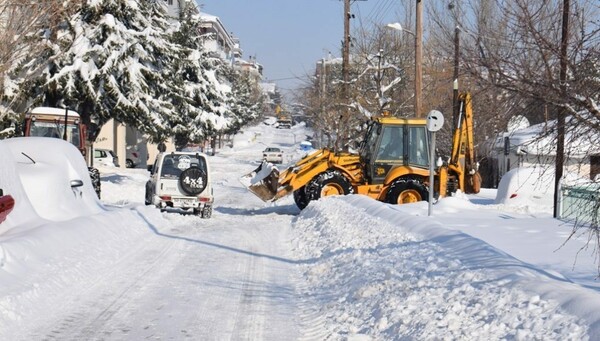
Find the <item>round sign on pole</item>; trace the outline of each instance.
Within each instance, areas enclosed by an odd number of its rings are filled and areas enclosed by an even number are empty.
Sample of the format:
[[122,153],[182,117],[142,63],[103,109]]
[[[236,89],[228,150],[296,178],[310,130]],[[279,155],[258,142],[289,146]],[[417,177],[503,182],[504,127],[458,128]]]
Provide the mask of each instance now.
[[431,135],[430,157],[429,164],[429,187],[428,210],[428,216],[432,215],[433,194],[434,190],[434,170],[435,148],[435,132],[441,129],[444,122],[444,118],[441,112],[436,110],[431,110],[427,116],[427,121],[426,126]]
[[432,132],[436,132],[436,131],[440,130],[444,123],[444,119],[443,115],[440,111],[434,110],[433,110],[428,113],[427,117],[427,121],[426,125],[428,130]]

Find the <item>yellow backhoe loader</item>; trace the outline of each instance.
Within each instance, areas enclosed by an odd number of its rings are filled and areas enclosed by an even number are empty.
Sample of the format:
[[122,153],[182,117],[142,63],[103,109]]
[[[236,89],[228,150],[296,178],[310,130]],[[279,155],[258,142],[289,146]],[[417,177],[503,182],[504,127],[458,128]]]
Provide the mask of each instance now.
[[[346,153],[336,153],[327,149],[318,150],[308,155],[280,173],[276,167],[264,162],[254,171],[244,176],[239,180],[252,192],[264,201],[273,201],[293,193],[295,202],[300,209],[305,208],[310,201],[331,195],[362,194],[387,203],[400,204],[428,200],[429,196],[429,138],[425,118],[376,117],[371,120],[363,140],[360,145],[358,154]],[[437,167],[434,176],[434,197],[443,197],[460,190],[465,193],[479,193],[481,181],[475,157],[473,138],[473,123],[471,101],[469,93],[459,94],[459,116],[456,127],[454,127],[451,156],[447,163]]]

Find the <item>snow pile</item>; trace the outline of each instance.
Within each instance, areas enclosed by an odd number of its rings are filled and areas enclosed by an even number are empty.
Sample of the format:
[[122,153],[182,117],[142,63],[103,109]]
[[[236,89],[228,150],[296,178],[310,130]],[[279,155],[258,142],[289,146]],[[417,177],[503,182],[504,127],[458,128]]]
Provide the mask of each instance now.
[[46,222],[24,233],[16,233],[2,236],[0,250],[0,327],[0,336],[6,336],[5,340],[12,339],[17,340],[18,332],[30,328],[31,317],[58,311],[67,303],[71,293],[79,291],[83,288],[92,288],[95,284],[108,280],[104,276],[126,258],[131,251],[141,247],[150,238],[158,238],[151,233],[147,223],[154,221],[164,226],[165,222],[161,219],[157,210],[145,210],[145,220],[134,210],[113,210],[89,217],[81,217],[68,221]]
[[477,339],[482,340],[515,339],[519,340],[534,339],[586,339],[588,330],[585,322],[565,311],[559,301],[542,297],[525,284],[534,278],[537,283],[549,282],[549,278],[527,269],[526,265],[465,234],[445,229],[423,217],[407,216],[365,197],[356,195],[312,202],[300,215],[295,224],[295,249],[300,259],[304,259],[303,270],[310,286],[304,296],[313,297],[321,308],[319,313],[326,317],[326,325],[331,338],[398,339],[440,339]]

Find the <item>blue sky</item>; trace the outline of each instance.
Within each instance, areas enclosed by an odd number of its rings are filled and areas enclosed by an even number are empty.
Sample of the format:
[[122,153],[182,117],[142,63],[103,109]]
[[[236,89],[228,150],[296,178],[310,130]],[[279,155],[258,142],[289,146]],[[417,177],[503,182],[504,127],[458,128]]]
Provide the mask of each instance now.
[[[265,79],[276,82],[282,91],[289,91],[299,86],[303,83],[295,78],[306,79],[307,75],[313,74],[316,61],[326,56],[329,50],[336,57],[341,56],[341,42],[343,38],[343,1],[335,0],[196,0],[202,7],[203,12],[219,17],[227,29],[239,38],[244,58],[248,59],[250,55],[257,57],[258,62],[263,65]],[[352,2],[352,12],[355,16],[351,24],[356,27],[362,22],[369,23],[373,22],[388,23],[396,20],[400,5],[399,0],[369,0]]]

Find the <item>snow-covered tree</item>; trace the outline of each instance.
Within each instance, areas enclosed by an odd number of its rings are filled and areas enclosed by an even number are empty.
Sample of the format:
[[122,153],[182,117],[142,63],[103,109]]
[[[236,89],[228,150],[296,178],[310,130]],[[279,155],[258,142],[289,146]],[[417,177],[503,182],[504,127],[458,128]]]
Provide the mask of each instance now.
[[157,16],[162,14],[163,21],[149,15],[151,10],[149,1],[101,0],[85,2],[77,13],[59,27],[57,32],[44,37],[45,48],[43,52],[28,56],[15,65],[8,74],[10,78],[9,86],[14,90],[7,98],[13,108],[22,109],[38,105],[67,106],[78,111],[85,123],[95,122],[100,126],[112,118],[132,125],[154,137],[160,137],[169,131],[166,118],[175,114],[170,99],[164,95],[168,91],[172,76],[169,67],[177,56],[177,47],[170,43],[165,32],[168,24],[165,18],[165,11],[156,11]]
[[179,136],[181,140],[198,142],[224,128],[236,117],[227,104],[233,103],[230,86],[222,83],[217,74],[220,61],[211,57],[202,50],[198,17],[186,10],[182,11],[181,25],[175,26],[168,21],[164,2],[153,0],[88,0],[82,4],[80,10],[65,21],[54,31],[42,37],[43,51],[32,50],[13,64],[8,73],[3,100],[6,106],[17,113],[37,105],[66,106],[78,111],[82,116],[84,123],[102,125],[112,118],[136,128],[150,136],[151,140],[161,141],[170,136]]
[[232,93],[231,99],[228,106],[231,108],[232,116],[228,125],[222,132],[229,134],[235,134],[245,125],[253,121],[259,117],[263,100],[263,96],[256,84],[252,82],[248,74],[240,72],[226,65],[221,70],[221,72],[231,85]]
[[181,114],[169,123],[173,126],[177,145],[183,146],[188,142],[200,142],[213,135],[227,126],[234,115],[227,104],[232,101],[231,96],[231,87],[220,79],[217,75],[218,71],[222,66],[222,62],[217,58],[212,57],[203,49],[200,27],[200,19],[192,6],[188,5],[184,7],[180,13],[179,25],[172,33],[172,41],[180,47],[180,58],[173,63],[173,72],[178,75],[176,85],[173,89],[177,91],[173,95],[175,108]]

